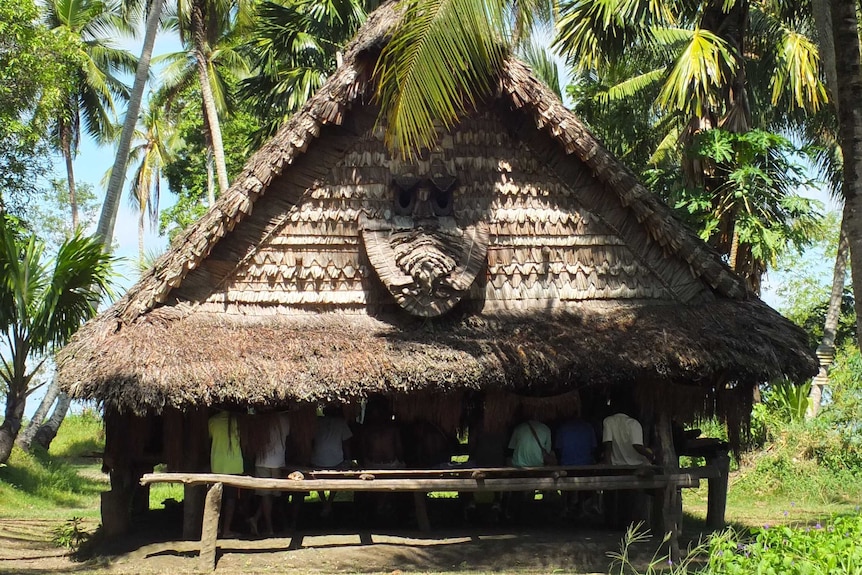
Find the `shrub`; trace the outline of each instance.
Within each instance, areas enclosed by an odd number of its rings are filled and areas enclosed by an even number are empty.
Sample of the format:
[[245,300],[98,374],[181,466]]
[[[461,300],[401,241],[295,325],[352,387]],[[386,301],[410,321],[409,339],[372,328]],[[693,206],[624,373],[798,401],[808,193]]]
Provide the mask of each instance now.
[[852,516],[836,517],[822,526],[819,522],[813,526],[784,526],[772,527],[766,525],[743,536],[732,530],[728,530],[710,537],[708,562],[702,573],[706,575],[731,575],[757,573],[768,575],[857,575],[862,573],[862,515],[857,514]]

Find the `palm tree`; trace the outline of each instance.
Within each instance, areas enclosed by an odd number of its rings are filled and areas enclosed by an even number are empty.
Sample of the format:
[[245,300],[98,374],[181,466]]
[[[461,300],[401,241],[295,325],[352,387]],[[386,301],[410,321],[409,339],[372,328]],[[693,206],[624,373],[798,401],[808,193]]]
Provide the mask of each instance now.
[[831,0],[831,11],[834,45],[842,47],[842,58],[835,57],[837,86],[836,100],[838,104],[839,133],[843,160],[843,179],[842,194],[844,198],[844,208],[843,221],[847,236],[851,262],[851,274],[857,314],[857,334],[862,336],[862,299],[857,295],[862,293],[862,219],[858,216],[862,211],[862,110],[858,105],[862,98],[862,74],[860,70],[860,43],[855,2],[844,0]]
[[162,120],[162,107],[152,100],[149,107],[144,113],[141,120],[141,130],[136,133],[138,144],[130,151],[129,161],[138,163],[131,185],[129,200],[138,212],[138,238],[139,262],[143,262],[145,257],[144,246],[145,216],[149,216],[151,226],[158,221],[158,210],[162,170],[171,160],[172,150],[177,144],[175,133],[170,125]]
[[33,390],[30,384],[50,351],[65,344],[85,320],[95,315],[97,303],[103,294],[108,292],[112,258],[103,253],[100,241],[77,234],[61,245],[53,262],[43,262],[44,245],[33,235],[25,239],[11,227],[6,217],[0,217],[0,327],[5,337],[5,345],[0,356],[0,379],[6,387],[5,419],[0,427],[0,464],[7,461],[20,428],[27,398]]
[[283,122],[306,102],[337,67],[344,47],[365,20],[368,12],[377,6],[376,0],[345,0],[338,2],[323,0],[281,0],[264,2],[259,6],[255,24],[242,48],[247,55],[253,70],[252,74],[241,82],[238,94],[261,119],[264,126],[252,144],[257,145],[273,134]]
[[[143,11],[146,15],[145,34],[141,54],[138,59],[133,86],[131,90],[121,133],[113,166],[97,228],[96,234],[103,239],[105,246],[110,247],[126,172],[131,144],[137,123],[146,82],[149,76],[150,63],[164,5],[164,0],[153,0],[147,3]],[[133,8],[140,8],[136,4]]]
[[[769,234],[751,234],[750,196],[741,203],[741,192],[755,181],[731,181],[730,177],[743,173],[733,169],[717,169],[715,159],[691,152],[701,132],[721,127],[726,144],[733,134],[744,134],[756,126],[759,130],[782,129],[801,119],[792,115],[798,110],[817,112],[827,100],[815,45],[809,37],[813,27],[809,18],[804,18],[788,3],[713,2],[691,5],[663,3],[574,0],[562,6],[557,43],[583,73],[591,73],[600,79],[616,75],[624,65],[631,74],[619,77],[598,96],[606,102],[652,98],[647,116],[653,126],[662,126],[662,131],[644,130],[656,143],[650,162],[671,158],[675,174],[681,169],[684,179],[674,186],[706,191],[711,213],[721,215],[708,236],[712,244],[728,257],[729,265],[748,278],[751,289],[758,291],[765,260],[754,253],[767,246],[739,240],[748,233],[748,239],[760,242],[774,236],[776,222],[784,231],[792,231],[781,222],[793,225],[810,223],[801,208],[800,199],[781,190],[781,178],[760,178],[757,187],[766,192],[765,183],[779,194],[759,194],[772,205],[760,204],[761,223],[774,230]],[[702,195],[696,199],[702,204],[706,199]],[[792,201],[795,210],[786,209]]]
[[229,184],[219,117],[219,101],[223,107],[226,100],[224,92],[217,92],[225,87],[216,74],[217,62],[235,71],[246,69],[244,62],[234,48],[238,42],[238,35],[249,26],[253,0],[179,0],[176,13],[171,20],[172,26],[178,31],[193,69],[196,73],[200,88],[206,129],[214,160],[219,188],[222,193],[227,190]]
[[80,64],[69,90],[56,113],[54,126],[55,136],[66,164],[73,229],[78,226],[78,219],[74,173],[72,163],[77,153],[82,128],[100,143],[108,139],[114,126],[114,97],[128,98],[128,89],[118,77],[118,72],[129,73],[135,68],[135,58],[126,51],[113,46],[110,39],[121,33],[131,33],[120,14],[119,6],[99,0],[47,0],[44,6],[44,21],[49,28],[65,32],[77,40],[78,51],[75,57]]

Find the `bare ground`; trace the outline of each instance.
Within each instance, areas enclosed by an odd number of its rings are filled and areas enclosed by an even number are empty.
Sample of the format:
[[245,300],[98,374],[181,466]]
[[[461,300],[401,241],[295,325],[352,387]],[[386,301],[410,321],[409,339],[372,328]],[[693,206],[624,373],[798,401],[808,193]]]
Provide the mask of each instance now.
[[[308,534],[301,537],[260,539],[246,538],[222,541],[215,574],[258,573],[509,573],[607,573],[609,562],[607,552],[618,549],[622,533],[602,530],[565,528],[529,529],[473,528],[435,532],[432,536],[422,536],[415,532]],[[0,520],[0,573],[31,575],[54,573],[125,574],[189,573],[198,572],[200,562],[191,542],[145,543],[145,537],[127,538],[120,547],[102,546],[99,554],[85,562],[75,561],[68,552],[52,543],[52,531],[61,522],[36,520]],[[653,549],[645,546],[638,551],[642,557],[651,556]]]

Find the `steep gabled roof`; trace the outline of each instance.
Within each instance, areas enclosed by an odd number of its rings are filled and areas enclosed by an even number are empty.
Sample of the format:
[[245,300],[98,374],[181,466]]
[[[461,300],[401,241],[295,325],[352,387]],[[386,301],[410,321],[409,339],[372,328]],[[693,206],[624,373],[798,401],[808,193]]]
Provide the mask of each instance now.
[[[276,135],[251,157],[231,187],[204,216],[176,239],[171,248],[154,266],[117,304],[115,316],[126,324],[166,300],[171,290],[179,286],[185,276],[207,256],[218,242],[252,211],[255,203],[265,192],[270,183],[301,155],[326,125],[340,124],[358,99],[369,96],[369,80],[376,57],[399,19],[395,4],[390,2],[373,13],[347,49],[343,64],[301,110],[278,131]],[[743,281],[723,263],[719,254],[707,246],[686,226],[671,214],[669,208],[644,187],[626,166],[610,154],[578,118],[564,106],[550,89],[535,77],[526,65],[513,58],[506,61],[500,81],[502,96],[510,100],[512,106],[529,114],[535,119],[536,127],[549,133],[567,154],[574,154],[591,169],[597,179],[618,195],[623,205],[631,209],[653,238],[671,254],[680,257],[691,266],[692,271],[722,296],[743,300],[749,296]]]
[[353,396],[378,391],[404,392],[452,388],[531,387],[544,380],[552,387],[576,381],[607,383],[615,379],[705,382],[712,387],[721,381],[741,381],[746,389],[764,379],[786,374],[798,379],[817,371],[803,332],[750,294],[739,277],[620,163],[526,66],[513,58],[504,63],[496,101],[532,119],[536,131],[546,132],[566,155],[577,158],[618,202],[627,208],[669,258],[686,262],[693,276],[710,288],[712,300],[696,305],[653,305],[639,308],[636,302],[587,304],[556,315],[450,318],[439,324],[444,334],[416,321],[393,321],[359,315],[331,317],[224,318],[212,313],[190,313],[188,305],[171,302],[172,291],[180,287],[190,271],[199,268],[220,242],[245,220],[276,178],[287,173],[327,126],[342,125],[354,106],[371,101],[371,76],[376,58],[399,19],[394,3],[388,3],[372,14],[346,52],[344,62],[312,99],[251,157],[231,187],[203,217],[177,238],[168,252],[111,308],[83,327],[58,357],[58,379],[75,395],[139,411],[199,403],[251,402],[265,403]]

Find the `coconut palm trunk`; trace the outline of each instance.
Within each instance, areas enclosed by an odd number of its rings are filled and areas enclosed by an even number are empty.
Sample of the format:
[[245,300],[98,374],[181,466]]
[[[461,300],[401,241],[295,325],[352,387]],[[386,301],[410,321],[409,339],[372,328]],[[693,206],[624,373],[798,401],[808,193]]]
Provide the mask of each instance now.
[[6,399],[5,418],[3,423],[0,427],[0,462],[5,462],[9,459],[15,439],[20,431],[22,421],[26,402],[26,395],[17,392],[7,394]]
[[[823,389],[829,384],[828,371],[834,358],[834,345],[843,299],[848,251],[848,246],[844,220],[842,219],[839,234],[838,247],[834,266],[832,288],[824,326],[823,338],[817,349],[817,355],[820,362],[818,375],[813,380],[810,392],[806,418],[816,417],[821,407]],[[830,3],[829,0],[812,0],[812,8],[817,34],[819,52],[826,79],[827,86],[831,94],[831,102],[836,115],[839,110],[839,104],[836,98],[839,89],[836,68],[836,59]]]
[[73,230],[77,229],[78,225],[78,210],[76,196],[76,190],[73,165],[72,134],[71,128],[68,123],[64,121],[59,124],[61,151],[65,162],[69,195],[69,200],[71,212],[71,221]]
[[209,75],[208,64],[206,55],[207,51],[206,29],[204,20],[205,12],[200,0],[196,0],[192,3],[190,16],[195,58],[198,72],[206,124],[208,125],[220,193],[224,193],[228,187],[228,181],[224,149],[216,106]]
[[110,248],[120,201],[131,144],[140,111],[144,91],[149,73],[149,68],[164,1],[154,0],[149,5],[144,41],[140,57],[137,64],[134,82],[127,108],[126,114],[108,187],[100,215],[96,233],[103,239],[106,249]]
[[828,371],[834,358],[834,345],[842,306],[846,273],[846,265],[848,254],[848,241],[844,230],[845,226],[842,219],[841,229],[839,233],[839,241],[834,268],[832,289],[824,325],[823,337],[816,351],[820,363],[818,375],[812,381],[806,417],[811,418],[816,417],[821,407],[823,389],[829,384]]
[[10,338],[11,354],[11,361],[4,366],[3,377],[6,381],[7,389],[4,420],[0,427],[0,463],[7,462],[22,424],[30,380],[38,369],[34,369],[29,376],[20,376],[26,373],[27,362],[26,361],[31,349],[26,337],[20,330],[14,329]]
[[16,442],[21,449],[28,451],[37,432],[45,421],[51,408],[54,404],[58,395],[60,394],[60,389],[54,378],[48,386],[39,406],[33,415],[24,431],[20,433]]
[[836,46],[842,46],[842,58],[836,58],[836,75],[838,79],[837,99],[839,107],[839,137],[843,159],[843,183],[844,209],[843,218],[850,254],[852,282],[857,316],[857,335],[862,335],[862,253],[862,107],[858,106],[862,99],[862,69],[860,65],[860,44],[855,0],[832,0],[831,6],[832,10],[833,37]]
[[50,418],[42,425],[37,430],[34,437],[34,442],[46,450],[49,448],[68,412],[72,401],[70,396],[63,391],[58,395],[55,408]]

